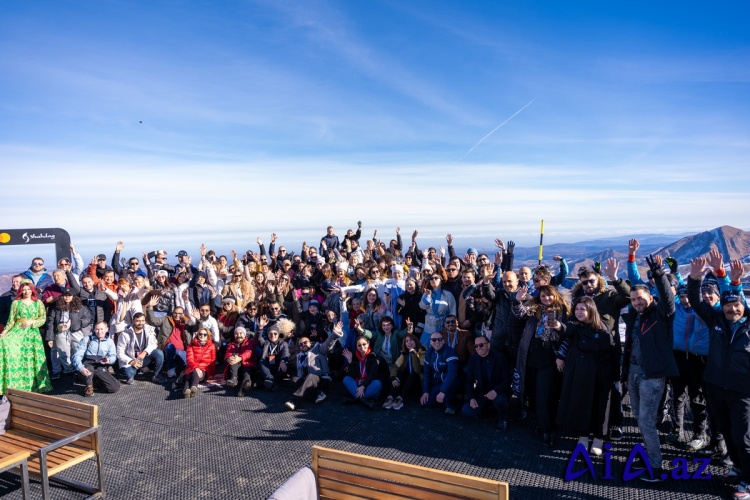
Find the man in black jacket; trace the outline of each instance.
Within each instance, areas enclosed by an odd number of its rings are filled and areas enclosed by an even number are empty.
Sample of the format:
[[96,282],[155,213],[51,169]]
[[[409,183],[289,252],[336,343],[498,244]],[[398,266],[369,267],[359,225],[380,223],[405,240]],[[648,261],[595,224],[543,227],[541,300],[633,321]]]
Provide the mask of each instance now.
[[640,475],[641,480],[652,482],[662,481],[662,457],[657,426],[657,416],[667,377],[675,376],[679,374],[672,352],[672,327],[675,311],[675,297],[663,268],[661,256],[647,258],[646,260],[653,273],[660,299],[656,302],[646,285],[637,285],[631,288],[630,295],[633,308],[637,314],[635,320],[626,337],[624,370],[628,375],[628,389],[630,394],[632,408],[640,429],[648,456],[650,475]]
[[473,341],[476,353],[471,356],[469,361],[466,380],[466,394],[468,402],[464,403],[461,412],[463,416],[477,416],[493,407],[497,415],[496,429],[502,431],[506,430],[506,418],[508,402],[508,396],[510,392],[510,367],[501,353],[490,349],[490,342],[486,337],[480,336]]
[[[740,500],[750,500],[750,427],[748,423],[750,416],[750,310],[746,309],[742,301],[742,292],[733,290],[724,291],[721,296],[721,310],[717,310],[707,303],[700,300],[701,281],[706,263],[705,257],[692,260],[688,285],[688,298],[696,313],[709,327],[709,352],[704,372],[705,392],[711,413],[725,439],[732,461],[740,468],[732,472],[739,475],[740,482],[734,498]],[[730,269],[732,282],[738,282],[743,273],[742,263],[734,260]]]

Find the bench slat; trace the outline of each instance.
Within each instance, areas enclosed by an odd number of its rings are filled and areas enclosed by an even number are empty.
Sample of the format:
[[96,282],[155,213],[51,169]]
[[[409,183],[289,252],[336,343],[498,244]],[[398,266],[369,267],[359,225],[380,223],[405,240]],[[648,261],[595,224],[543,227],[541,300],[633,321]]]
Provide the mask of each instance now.
[[[19,421],[15,422],[11,430],[16,430],[42,437],[49,438],[53,442],[70,436],[76,433],[61,429],[58,429],[33,422],[23,422]],[[90,449],[94,449],[94,444],[90,436],[85,436],[76,441],[76,445]]]
[[91,411],[84,411],[73,408],[69,408],[59,405],[52,405],[42,402],[34,400],[21,400],[12,403],[11,419],[15,410],[21,410],[46,416],[62,418],[72,422],[90,426],[96,425],[93,421],[93,415]]
[[[362,476],[340,471],[333,471],[319,468],[319,479],[333,480],[341,484],[349,484],[361,487],[366,487],[380,494],[385,493],[395,495],[400,498],[410,498],[422,500],[451,500],[457,498],[455,495],[441,493],[439,489],[431,488],[425,488],[413,485],[389,482],[377,477]],[[465,492],[462,496],[459,492],[458,497],[467,497]]]
[[318,482],[321,496],[326,495],[332,498],[337,499],[360,498],[372,500],[402,500],[409,497],[404,497],[400,495],[395,495],[367,488],[361,487],[357,485],[349,483],[341,483],[325,478],[318,478]]
[[30,407],[24,407],[20,408],[14,407],[12,410],[15,418],[19,418],[23,421],[37,422],[59,428],[71,431],[71,433],[76,433],[81,432],[92,427],[87,423],[83,424],[69,420],[65,420],[66,416],[62,416],[63,419],[57,417],[60,415],[45,415],[36,411],[29,411]]
[[[471,491],[472,498],[487,500],[496,500],[498,496],[498,487],[493,491],[488,491],[471,487],[456,485],[451,482],[444,481],[442,477],[438,479],[431,479],[419,473],[415,475],[408,464],[404,464],[402,471],[393,471],[377,468],[377,464],[373,467],[366,467],[358,464],[354,464],[318,457],[318,475],[328,475],[331,470],[375,478],[381,478],[385,480],[395,482],[415,488],[422,488],[436,495],[440,492],[461,496],[466,496],[467,491]],[[360,481],[356,476],[351,476],[353,481]]]
[[461,474],[448,472],[384,459],[319,447],[315,446],[313,452],[317,450],[318,460],[327,459],[340,462],[359,465],[369,468],[374,468],[399,473],[408,473],[413,476],[427,478],[432,480],[456,485],[467,486],[475,489],[497,493],[500,482]]

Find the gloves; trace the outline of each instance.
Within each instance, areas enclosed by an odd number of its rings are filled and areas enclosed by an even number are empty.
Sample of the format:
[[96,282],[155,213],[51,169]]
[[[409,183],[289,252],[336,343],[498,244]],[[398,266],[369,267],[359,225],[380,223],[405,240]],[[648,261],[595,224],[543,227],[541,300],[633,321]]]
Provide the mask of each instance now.
[[356,223],[358,224],[358,228],[361,228],[362,224],[362,223],[363,222],[359,221]]
[[514,242],[509,240],[507,243],[507,253],[508,255],[512,255],[514,251],[515,244]]
[[602,274],[601,267],[601,262],[597,261],[594,261],[593,265],[593,269],[596,273],[600,275]]
[[678,263],[676,259],[670,256],[666,258],[666,262],[672,274],[677,275],[678,273]]
[[645,259],[649,268],[652,272],[653,277],[655,278],[664,274],[664,270],[662,266],[658,265],[652,255],[650,255]]

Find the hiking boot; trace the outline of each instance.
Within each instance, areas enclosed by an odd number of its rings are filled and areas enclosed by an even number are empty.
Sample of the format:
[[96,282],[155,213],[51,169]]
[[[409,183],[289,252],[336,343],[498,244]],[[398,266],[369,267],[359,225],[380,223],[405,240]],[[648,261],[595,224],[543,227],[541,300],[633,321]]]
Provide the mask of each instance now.
[[395,400],[392,407],[393,410],[399,410],[403,408],[404,404],[402,398],[403,397],[398,396]]
[[326,395],[323,391],[320,391],[315,400],[315,403],[318,404],[322,402],[326,399],[327,396]]
[[688,443],[688,447],[693,451],[698,451],[705,448],[709,443],[708,437],[704,435],[698,435],[697,437]]
[[744,482],[740,482],[737,487],[737,491],[734,493],[733,498],[735,500],[750,500],[750,485]]
[[237,378],[231,378],[226,381],[226,385],[231,388],[237,387],[238,383],[238,382]]
[[591,447],[591,453],[596,456],[601,456],[602,452],[603,443],[601,439],[597,438],[594,438]]
[[653,469],[653,476],[646,475],[644,474],[638,477],[640,480],[645,482],[652,483],[658,483],[666,481],[669,476],[665,470],[659,467]]
[[382,406],[383,409],[387,409],[388,410],[393,408],[394,400],[395,399],[391,396],[388,396],[386,400]]
[[623,433],[621,428],[618,426],[616,426],[611,428],[610,433],[610,437],[611,441],[613,441],[617,442],[621,441],[623,437]]
[[196,386],[194,386],[190,388],[191,394],[192,392],[192,397],[196,397],[198,393],[198,387]]
[[85,388],[84,393],[84,397],[89,397],[93,395],[94,393],[94,389],[93,385],[87,385]]
[[189,387],[183,390],[183,397],[187,399],[192,397],[192,392]]

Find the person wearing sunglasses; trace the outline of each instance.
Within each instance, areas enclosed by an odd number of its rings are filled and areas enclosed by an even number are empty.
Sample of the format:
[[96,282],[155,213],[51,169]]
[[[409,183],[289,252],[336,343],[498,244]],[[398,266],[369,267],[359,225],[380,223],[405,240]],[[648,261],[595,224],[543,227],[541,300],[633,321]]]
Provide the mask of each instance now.
[[612,334],[614,342],[611,367],[614,381],[610,401],[609,423],[610,427],[610,440],[619,442],[623,436],[621,428],[623,420],[621,401],[623,397],[620,372],[622,345],[618,328],[621,309],[630,305],[630,295],[631,287],[626,281],[617,277],[619,265],[617,259],[611,258],[605,262],[601,270],[601,275],[587,266],[578,270],[579,281],[571,291],[573,301],[584,295],[593,299],[606,330]]
[[44,260],[40,257],[36,257],[32,259],[29,269],[22,274],[22,277],[31,281],[35,288],[40,298],[45,289],[49,286],[53,285],[54,281],[52,276],[46,272]]
[[184,385],[183,396],[186,398],[196,397],[198,393],[198,384],[215,374],[216,347],[211,340],[209,330],[205,328],[200,328],[193,339],[188,346],[186,355],[187,359],[187,366],[184,372]]
[[444,405],[446,414],[455,415],[455,397],[458,381],[458,358],[453,347],[447,346],[441,333],[437,331],[428,335],[429,346],[424,360],[423,375],[423,393],[420,399],[420,405],[431,407],[438,405]]
[[496,413],[496,430],[505,431],[507,427],[507,408],[510,394],[511,372],[510,366],[502,354],[491,349],[489,339],[483,336],[478,336],[473,343],[474,354],[469,359],[465,384],[467,402],[462,405],[461,414],[470,417],[477,417],[492,413]]
[[423,345],[430,344],[430,335],[435,332],[439,332],[443,329],[447,315],[456,315],[456,302],[454,296],[446,290],[442,289],[442,278],[437,274],[431,274],[428,280],[428,282],[418,306],[426,312],[423,331],[420,340]]

